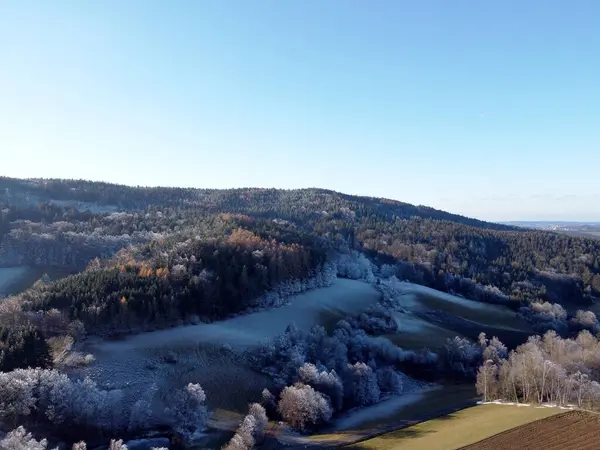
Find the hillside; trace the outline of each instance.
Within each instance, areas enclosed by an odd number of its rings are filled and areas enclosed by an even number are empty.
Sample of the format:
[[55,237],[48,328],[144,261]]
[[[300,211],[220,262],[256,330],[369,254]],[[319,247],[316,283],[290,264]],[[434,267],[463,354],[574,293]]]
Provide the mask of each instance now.
[[[351,427],[364,427],[359,435],[371,435],[374,414],[382,415],[379,426],[390,430],[404,420],[405,410],[431,410],[432,392],[453,392],[457,382],[470,388],[448,397],[448,406],[472,402],[473,384],[484,354],[493,353],[499,362],[533,333],[554,329],[566,338],[581,330],[600,331],[593,305],[600,292],[600,241],[484,222],[425,207],[322,190],[140,188],[71,180],[21,180],[0,178],[0,295],[8,296],[0,304],[0,376],[6,377],[6,395],[14,395],[12,380],[25,378],[38,409],[65,407],[73,424],[85,423],[85,433],[101,438],[108,431],[132,438],[158,427],[186,436],[205,423],[197,411],[213,410],[207,446],[231,437],[231,414],[238,424],[249,403],[260,401],[270,416],[304,432],[326,425],[352,439]],[[82,439],[81,429],[56,429],[61,419],[54,412],[25,414],[34,427],[49,427],[62,439]],[[194,405],[194,423],[181,430],[173,401]],[[306,396],[319,410],[308,425],[293,414]],[[40,393],[64,382],[65,396],[48,400]],[[291,443],[309,441],[286,428],[278,439]],[[103,412],[117,411],[97,422],[86,402]],[[12,422],[24,421],[19,412],[0,410]]]
[[34,266],[39,267],[59,267],[82,271],[94,257],[110,258],[121,248],[155,242],[168,243],[193,237],[221,240],[237,228],[248,230],[261,238],[291,243],[317,242],[317,246],[328,251],[342,245],[365,253],[379,264],[397,265],[398,277],[444,290],[452,289],[469,297],[494,297],[492,288],[483,293],[475,284],[496,288],[502,293],[493,300],[501,301],[504,296],[514,300],[542,299],[552,301],[587,302],[600,292],[600,241],[484,222],[420,206],[415,206],[392,200],[358,197],[317,189],[288,190],[260,189],[217,190],[166,188],[138,188],[94,182],[63,180],[21,180],[0,177],[0,267]]

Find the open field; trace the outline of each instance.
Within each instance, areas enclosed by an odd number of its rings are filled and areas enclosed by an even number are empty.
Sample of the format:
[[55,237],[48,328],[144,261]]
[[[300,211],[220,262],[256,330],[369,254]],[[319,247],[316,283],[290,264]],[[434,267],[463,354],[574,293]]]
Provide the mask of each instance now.
[[440,311],[475,322],[488,326],[499,328],[505,328],[520,331],[529,331],[530,327],[526,322],[516,316],[516,312],[505,306],[491,304],[470,300],[457,296],[439,291],[423,286],[407,283],[402,283],[398,286],[403,292],[403,299],[406,298],[403,305],[409,310],[414,311],[424,311],[427,309],[431,309]]
[[526,341],[529,336],[534,333],[529,324],[517,316],[515,312],[506,306],[495,305],[469,300],[422,286],[409,283],[400,283],[397,287],[401,290],[400,299],[400,304],[404,311],[392,312],[399,326],[399,333],[384,336],[389,340],[402,348],[413,349],[429,348],[435,351],[443,347],[447,339],[457,336],[467,337],[475,340],[480,332],[484,332],[490,337],[495,335],[511,348]]
[[[123,339],[90,342],[83,351],[93,353],[97,362],[83,371],[100,384],[107,387],[124,389],[128,398],[134,399],[152,383],[156,383],[160,391],[167,393],[175,387],[179,387],[191,381],[201,383],[207,393],[207,402],[211,408],[222,408],[246,413],[247,403],[258,399],[263,388],[271,385],[267,377],[252,370],[243,358],[242,353],[251,347],[260,345],[263,340],[282,333],[292,321],[301,329],[307,330],[313,325],[361,311],[379,300],[380,294],[373,286],[359,281],[337,279],[333,286],[300,294],[292,298],[289,305],[233,318],[209,324],[190,325],[130,336]],[[223,349],[224,344],[230,345],[232,350]]]
[[583,450],[591,450],[600,448],[600,415],[583,411],[570,411],[517,427],[495,435],[471,445],[462,448],[466,450],[506,450],[510,449],[531,450],[537,449],[552,450],[574,449]]
[[525,341],[529,335],[534,334],[529,324],[517,316],[515,312],[506,306],[496,305],[469,300],[453,295],[422,286],[409,283],[400,283],[397,287],[401,290],[400,303],[406,313],[396,313],[400,331],[397,336],[386,336],[393,342],[401,347],[412,348],[428,347],[434,349],[440,348],[448,337],[459,335],[474,339],[483,331],[489,336],[498,336],[508,347],[513,347]]
[[[83,351],[95,354],[96,363],[78,373],[87,374],[102,386],[124,389],[126,401],[135,401],[149,385],[156,384],[159,389],[159,402],[173,390],[191,382],[199,382],[205,390],[210,409],[246,414],[248,402],[258,400],[262,389],[271,387],[272,379],[251,369],[244,357],[245,351],[284,331],[292,321],[299,329],[307,330],[316,323],[327,326],[348,315],[357,313],[378,302],[380,294],[374,287],[364,282],[338,278],[333,286],[300,294],[292,298],[287,306],[242,315],[214,323],[184,326],[129,336],[122,339],[89,341]],[[358,410],[337,419],[328,431],[316,436],[281,439],[290,444],[328,445],[349,443],[433,417],[475,403],[474,385],[462,386],[431,386],[390,399],[376,405]],[[476,332],[488,330],[495,316],[505,331],[514,330],[506,325],[511,311],[506,308],[474,302],[428,289],[424,294],[419,286],[407,285],[404,308],[406,312],[393,312],[400,328],[399,333],[383,337],[404,348],[418,348],[427,347],[437,350],[449,339],[460,333],[444,322],[431,322],[421,314],[434,308],[447,312],[449,318],[466,313],[486,324],[473,322]]]
[[320,433],[301,439],[287,439],[284,435],[282,440],[299,445],[308,445],[312,447],[324,447],[336,446],[364,440],[370,437],[442,415],[475,403],[477,399],[474,385],[470,384],[458,385],[432,386],[411,393],[391,398],[378,404],[360,409],[336,420],[329,429],[324,430]]
[[393,312],[393,315],[397,322],[400,329],[398,333],[384,336],[396,345],[402,348],[418,350],[424,348],[429,348],[434,351],[440,349],[445,343],[448,338],[452,338],[461,334],[456,331],[445,328],[441,325],[432,323],[424,319],[407,312]]
[[[458,449],[478,442],[489,437],[535,421],[565,412],[559,408],[539,408],[527,406],[520,407],[504,405],[487,404],[472,407],[435,419],[395,431],[349,446],[354,449],[417,450],[425,449],[430,450],[447,450]],[[534,448],[546,448],[546,440],[543,445]],[[484,447],[489,449],[503,447]]]

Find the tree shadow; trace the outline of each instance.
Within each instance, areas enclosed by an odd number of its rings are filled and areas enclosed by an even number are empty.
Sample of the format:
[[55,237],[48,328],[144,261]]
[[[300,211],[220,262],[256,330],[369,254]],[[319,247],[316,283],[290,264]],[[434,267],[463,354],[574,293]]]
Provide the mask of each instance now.
[[[406,425],[403,428],[392,431],[386,432],[375,437],[372,437],[364,441],[353,444],[351,448],[358,450],[372,450],[373,445],[368,445],[363,442],[373,439],[396,441],[407,440],[422,437],[434,434],[440,431],[437,426],[430,429],[419,428],[418,425],[425,422],[419,421],[408,421]],[[433,419],[437,422],[444,422],[457,419],[456,414],[450,414],[442,416]],[[386,444],[382,444],[382,448],[386,448]],[[400,442],[395,444],[401,444]]]

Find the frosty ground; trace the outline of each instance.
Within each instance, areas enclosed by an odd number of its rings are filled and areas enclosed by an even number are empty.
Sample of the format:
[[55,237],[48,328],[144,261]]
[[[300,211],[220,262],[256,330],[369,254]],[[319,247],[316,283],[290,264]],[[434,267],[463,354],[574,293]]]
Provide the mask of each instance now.
[[[303,293],[292,297],[286,306],[252,313],[209,324],[192,325],[134,335],[120,340],[90,340],[84,350],[96,356],[96,363],[83,371],[103,387],[124,389],[127,400],[134,402],[152,383],[159,387],[159,400],[177,388],[189,382],[199,382],[205,390],[209,407],[218,413],[214,417],[231,417],[233,423],[240,418],[233,413],[245,413],[249,402],[259,400],[261,389],[271,387],[271,379],[251,369],[243,355],[244,351],[262,344],[267,339],[282,333],[292,321],[300,330],[307,330],[315,324],[328,325],[350,314],[361,312],[380,300],[381,295],[373,285],[360,281],[338,278],[332,286]],[[386,337],[396,344],[406,348],[441,347],[448,337],[456,336],[456,332],[417,317],[416,313],[430,309],[434,302],[449,312],[460,314],[469,314],[487,323],[515,316],[508,309],[471,301],[409,283],[401,283],[400,305],[404,312],[394,312],[400,327],[399,334]],[[381,414],[386,415],[407,405],[421,400],[420,393],[411,394],[412,389],[407,389],[406,398],[393,398],[363,410],[358,410],[337,420],[339,429],[355,428]]]
[[[84,350],[96,356],[96,363],[85,371],[102,386],[113,388],[123,388],[132,400],[152,383],[156,383],[160,391],[167,392],[173,387],[191,381],[200,382],[205,389],[210,407],[245,411],[248,402],[257,399],[262,389],[269,386],[268,378],[251,370],[241,355],[243,351],[262,343],[267,339],[284,332],[288,325],[293,322],[299,329],[307,330],[315,324],[324,324],[350,314],[362,311],[379,300],[380,294],[372,285],[358,281],[337,278],[333,286],[300,294],[292,298],[288,305],[237,317],[214,323],[193,325],[135,335],[119,340],[91,341]],[[226,343],[231,349],[224,348]]]

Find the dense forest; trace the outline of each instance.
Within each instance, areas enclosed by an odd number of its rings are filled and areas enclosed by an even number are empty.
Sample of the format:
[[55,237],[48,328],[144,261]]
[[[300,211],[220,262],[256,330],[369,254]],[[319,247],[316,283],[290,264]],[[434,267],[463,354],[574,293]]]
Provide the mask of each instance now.
[[21,327],[34,327],[47,337],[64,334],[67,329],[82,328],[94,333],[109,333],[161,327],[192,321],[210,321],[253,308],[277,305],[288,295],[328,283],[335,273],[330,264],[339,252],[355,250],[367,256],[375,265],[402,279],[461,294],[476,300],[509,304],[517,310],[539,301],[585,307],[600,291],[600,241],[488,223],[432,209],[384,199],[351,196],[319,189],[286,190],[264,189],[240,189],[222,190],[167,188],[143,188],[74,180],[22,180],[0,177],[0,266],[67,267],[80,273],[53,283],[38,283],[31,289],[2,303],[0,310],[0,327],[11,330],[3,335],[22,335]]

